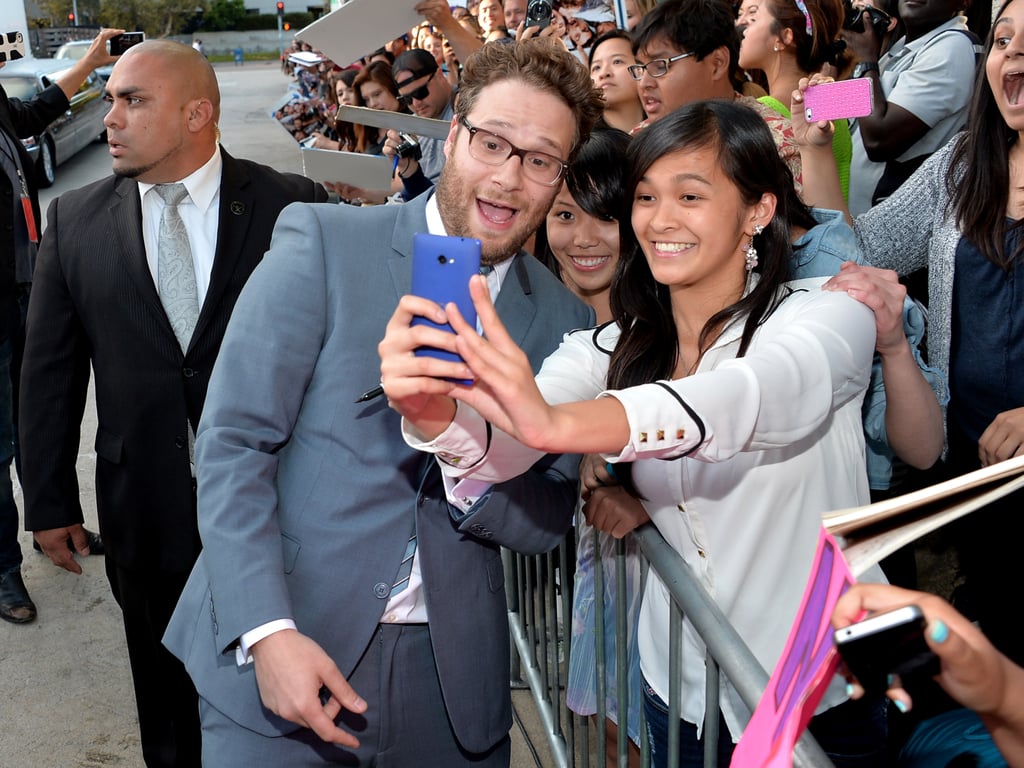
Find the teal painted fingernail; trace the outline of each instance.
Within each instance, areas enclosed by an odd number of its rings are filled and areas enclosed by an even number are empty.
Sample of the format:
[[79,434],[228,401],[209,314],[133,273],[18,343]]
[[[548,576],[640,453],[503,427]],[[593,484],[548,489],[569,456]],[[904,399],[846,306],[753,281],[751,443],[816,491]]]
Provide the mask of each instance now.
[[892,674],[888,674],[890,675],[887,675],[887,687],[891,687],[894,684],[895,680],[894,676]]
[[947,625],[939,619],[935,619],[932,623],[930,634],[932,640],[938,643],[943,643],[949,638],[949,631]]
[[854,687],[852,683],[847,683],[845,688],[845,692],[847,697],[852,697],[854,691]]
[[901,700],[895,700],[893,703],[900,712],[904,714],[908,711],[908,707],[906,703]]

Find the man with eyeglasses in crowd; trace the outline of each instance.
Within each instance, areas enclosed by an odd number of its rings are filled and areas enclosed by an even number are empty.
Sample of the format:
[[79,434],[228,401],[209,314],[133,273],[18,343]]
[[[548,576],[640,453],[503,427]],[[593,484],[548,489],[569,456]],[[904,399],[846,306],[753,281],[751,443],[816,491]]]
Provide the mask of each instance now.
[[435,458],[408,448],[401,435],[400,418],[383,397],[377,346],[401,296],[410,291],[414,233],[478,238],[498,312],[536,369],[570,329],[592,325],[594,315],[521,246],[545,218],[569,164],[602,112],[602,100],[585,69],[557,41],[536,38],[516,45],[484,46],[467,61],[436,192],[393,207],[290,205],[279,217],[270,249],[238,300],[210,384],[196,446],[200,526],[204,547],[164,639],[185,663],[201,696],[204,765],[221,767],[368,765],[508,766],[510,758],[509,640],[500,546],[534,554],[558,545],[569,525],[577,497],[578,456],[544,460],[519,479],[489,487],[447,489]]
[[741,95],[735,91],[731,75],[738,59],[739,40],[731,5],[717,0],[665,0],[646,14],[634,32],[633,50],[637,63],[628,69],[636,81],[643,108],[648,117],[633,130],[633,134],[682,106],[700,100],[733,98],[758,112],[768,125],[782,157],[792,171],[799,190],[801,175],[799,149],[794,141],[790,121],[754,98]]

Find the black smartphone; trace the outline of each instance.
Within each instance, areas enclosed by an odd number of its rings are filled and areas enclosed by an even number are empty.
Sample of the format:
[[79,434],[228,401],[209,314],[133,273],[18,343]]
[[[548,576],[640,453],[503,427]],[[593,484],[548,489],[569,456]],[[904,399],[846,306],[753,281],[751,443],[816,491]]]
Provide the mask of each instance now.
[[870,22],[875,31],[876,36],[881,40],[888,28],[891,17],[886,13],[871,6],[867,6],[856,8],[849,2],[845,2],[844,7],[844,18],[843,29],[848,29],[860,33],[865,32],[863,15],[866,11],[869,16]]
[[25,58],[26,54],[25,44],[22,32],[18,31],[0,34],[0,62],[7,62]]
[[888,675],[899,675],[902,680],[918,675],[934,675],[939,673],[939,661],[927,644],[924,637],[926,621],[919,607],[913,605],[875,615],[834,632],[836,647],[848,670],[868,692],[882,692],[887,688]]
[[[418,233],[414,235],[412,274],[412,294],[430,299],[443,307],[450,302],[455,303],[466,322],[475,327],[478,317],[469,292],[469,283],[472,276],[479,273],[481,244],[477,239],[433,235],[425,233]],[[421,347],[414,353],[419,356],[430,356],[445,360],[462,362],[461,358],[454,353],[430,347]],[[450,324],[439,325],[421,317],[417,317],[412,320],[412,325],[426,325],[453,333]],[[459,383],[470,384],[468,380],[458,380]]]
[[552,4],[551,0],[529,0],[527,7],[525,23],[525,28],[533,27],[537,27],[542,30],[549,26],[552,16]]
[[129,48],[142,42],[145,40],[145,32],[125,32],[110,39],[109,43],[110,55],[120,55],[126,52]]

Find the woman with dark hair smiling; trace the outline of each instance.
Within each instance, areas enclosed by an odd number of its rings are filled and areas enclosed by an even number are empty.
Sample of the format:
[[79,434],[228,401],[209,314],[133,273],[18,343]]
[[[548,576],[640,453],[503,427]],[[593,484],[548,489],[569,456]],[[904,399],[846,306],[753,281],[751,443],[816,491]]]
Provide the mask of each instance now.
[[[535,378],[524,356],[498,321],[484,284],[474,277],[470,287],[485,336],[466,324],[452,304],[444,309],[420,298],[404,296],[380,346],[383,385],[392,406],[405,415],[406,438],[412,446],[444,456],[443,469],[452,480],[490,482],[517,476],[545,453],[603,453],[623,486],[635,490],[652,521],[707,588],[763,667],[774,668],[795,617],[817,546],[823,511],[865,504],[868,494],[861,409],[876,337],[872,311],[844,293],[820,290],[825,278],[791,281],[792,228],[814,226],[762,118],[744,105],[714,100],[690,103],[642,130],[628,148],[625,190],[638,247],[622,251],[610,301],[615,323],[568,335]],[[644,703],[654,767],[665,768],[669,729],[679,729],[683,766],[704,764],[700,733],[705,714],[705,645],[686,619],[682,628],[678,724],[668,721],[670,596],[653,569],[646,582],[638,629]],[[847,703],[842,680],[835,680],[810,728],[837,766],[878,766],[884,759],[885,718],[883,698]],[[726,680],[719,696],[723,722],[717,747],[720,765],[726,765],[750,713]],[[409,352],[420,344],[457,351],[466,364],[413,357]],[[457,336],[407,324],[410,313],[453,325]],[[592,464],[588,485],[609,481],[605,466]],[[453,385],[438,376],[474,380],[473,386]]]

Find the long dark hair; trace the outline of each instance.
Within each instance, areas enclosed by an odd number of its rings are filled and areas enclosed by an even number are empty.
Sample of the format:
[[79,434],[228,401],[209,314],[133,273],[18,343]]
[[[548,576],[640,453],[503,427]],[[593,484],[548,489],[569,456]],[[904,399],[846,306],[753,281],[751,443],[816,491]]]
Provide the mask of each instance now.
[[[946,186],[953,214],[964,237],[977,246],[988,261],[1008,271],[1024,250],[1024,240],[1011,255],[1004,252],[1007,232],[1024,226],[1024,220],[1018,220],[1007,226],[1006,215],[1009,192],[1009,152],[1020,136],[1008,125],[1000,112],[987,78],[985,62],[993,47],[995,28],[994,23],[986,37],[982,62],[977,68],[974,89],[968,112],[967,131],[954,139],[957,143],[952,152],[949,172],[946,177]],[[997,21],[1012,0],[1005,0],[994,17]],[[957,171],[961,166],[965,169],[961,178]]]
[[[735,303],[712,315],[699,336],[699,351],[702,356],[723,328],[746,317],[737,356],[744,356],[756,329],[784,297],[780,289],[791,275],[791,224],[809,228],[815,224],[809,210],[796,195],[792,174],[781,158],[764,119],[748,107],[725,100],[693,102],[650,125],[634,139],[627,154],[629,170],[625,186],[626,200],[631,200],[642,177],[657,160],[671,153],[707,148],[715,150],[725,176],[738,188],[745,203],[755,204],[767,192],[777,196],[776,214],[754,241],[759,255],[760,279],[755,287]],[[667,287],[656,282],[632,235],[621,240],[633,247],[622,251],[610,297],[613,316],[622,331],[610,362],[608,387],[621,388],[671,378],[678,362],[679,344]],[[628,217],[623,217],[626,228],[630,225]]]
[[[365,126],[357,126],[350,122],[334,119],[334,129],[342,149],[346,151],[352,151],[356,146],[360,136],[365,135]],[[340,110],[341,104],[337,97],[337,83],[342,82],[348,87],[352,87],[359,70],[354,68],[347,68],[335,74],[331,79],[331,89],[335,94],[335,99]]]
[[[625,219],[628,228],[628,207],[625,202],[624,181],[626,170],[625,156],[631,140],[627,134],[614,128],[599,124],[580,148],[566,175],[567,190],[578,206],[586,213],[599,219],[621,222]],[[547,240],[545,222],[537,232],[536,251],[539,259],[561,280],[561,270]]]

